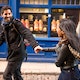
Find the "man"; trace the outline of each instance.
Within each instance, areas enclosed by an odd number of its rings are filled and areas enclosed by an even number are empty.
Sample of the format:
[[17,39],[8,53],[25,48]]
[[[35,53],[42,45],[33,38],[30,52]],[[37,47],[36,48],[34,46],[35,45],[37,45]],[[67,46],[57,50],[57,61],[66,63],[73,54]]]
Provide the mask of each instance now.
[[24,43],[23,40],[24,39],[28,40],[30,44],[33,48],[35,52],[36,53],[37,53],[42,49],[38,44],[34,38],[32,34],[29,29],[25,28],[23,24],[18,20],[14,19],[13,16],[11,8],[9,6],[6,6],[2,7],[1,11],[1,15],[3,18],[2,23],[1,21],[1,25],[0,29],[1,27],[0,34],[0,46],[5,40],[8,46],[8,56],[7,58],[8,62],[7,66],[3,75],[4,80],[12,80],[12,75],[14,79],[15,80],[23,80],[21,76],[21,74],[20,70],[22,62],[26,56]]

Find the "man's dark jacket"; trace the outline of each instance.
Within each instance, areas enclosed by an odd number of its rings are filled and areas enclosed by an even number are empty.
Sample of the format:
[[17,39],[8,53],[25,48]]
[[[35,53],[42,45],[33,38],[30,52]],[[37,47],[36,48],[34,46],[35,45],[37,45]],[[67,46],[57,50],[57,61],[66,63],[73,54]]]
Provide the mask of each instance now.
[[23,39],[27,39],[32,47],[34,48],[39,45],[37,44],[39,43],[37,43],[29,29],[25,28],[23,24],[18,20],[14,19],[12,19],[9,23],[5,24],[6,23],[2,23],[0,27],[0,46],[5,40],[8,46],[8,55],[7,59],[10,61],[22,60],[25,56],[26,58],[25,46],[23,40]]

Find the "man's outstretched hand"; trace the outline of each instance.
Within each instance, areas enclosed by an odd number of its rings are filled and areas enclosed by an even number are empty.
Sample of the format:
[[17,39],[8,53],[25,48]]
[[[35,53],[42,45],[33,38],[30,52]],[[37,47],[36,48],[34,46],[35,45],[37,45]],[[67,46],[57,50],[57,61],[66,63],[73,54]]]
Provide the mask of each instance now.
[[43,50],[43,48],[39,46],[36,46],[34,49],[35,53],[37,53]]

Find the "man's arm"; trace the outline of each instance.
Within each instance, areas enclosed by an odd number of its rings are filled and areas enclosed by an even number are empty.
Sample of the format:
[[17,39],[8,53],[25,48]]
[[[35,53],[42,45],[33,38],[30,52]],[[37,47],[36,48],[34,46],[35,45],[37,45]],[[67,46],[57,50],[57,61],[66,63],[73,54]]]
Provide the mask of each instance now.
[[0,32],[0,45],[2,45],[5,40],[4,37],[4,33],[2,32]]
[[37,42],[29,29],[25,27],[24,26],[20,21],[16,21],[15,26],[23,38],[24,39],[28,40],[30,44],[34,49],[35,53],[37,53],[41,50],[43,49],[39,46],[38,42]]

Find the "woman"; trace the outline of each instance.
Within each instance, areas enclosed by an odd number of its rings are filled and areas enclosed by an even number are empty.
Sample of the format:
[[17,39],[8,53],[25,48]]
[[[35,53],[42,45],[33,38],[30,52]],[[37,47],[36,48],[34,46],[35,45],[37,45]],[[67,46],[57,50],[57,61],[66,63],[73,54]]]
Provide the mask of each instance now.
[[43,47],[43,51],[49,51],[53,50],[54,51],[55,50],[58,55],[57,59],[55,63],[57,67],[60,67],[61,71],[60,75],[59,76],[58,80],[80,80],[80,72],[78,68],[78,61],[74,56],[69,49],[69,46],[68,45],[72,46],[71,47],[79,52],[80,52],[80,45],[79,40],[76,34],[76,27],[74,23],[69,19],[62,19],[60,22],[59,26],[57,26],[57,31],[59,38],[60,36],[60,40],[57,45],[57,46],[52,49],[53,48],[49,49],[49,48],[44,49]]

